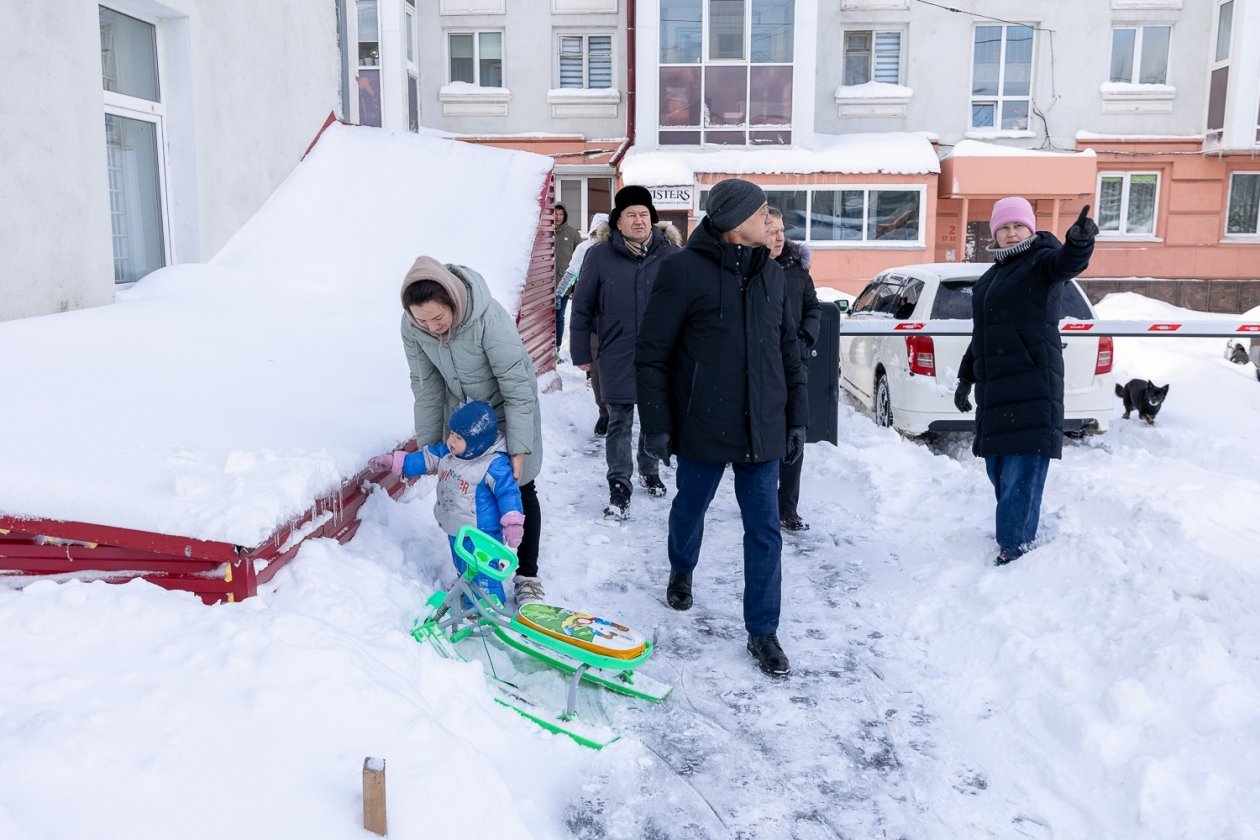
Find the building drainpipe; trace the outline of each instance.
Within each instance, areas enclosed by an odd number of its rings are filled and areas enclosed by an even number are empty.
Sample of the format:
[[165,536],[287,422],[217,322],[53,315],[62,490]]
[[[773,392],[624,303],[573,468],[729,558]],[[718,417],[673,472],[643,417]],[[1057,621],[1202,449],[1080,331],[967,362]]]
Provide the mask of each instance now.
[[627,104],[626,137],[612,157],[610,163],[616,173],[619,164],[634,142],[636,121],[636,41],[635,36],[636,14],[636,0],[627,0]]

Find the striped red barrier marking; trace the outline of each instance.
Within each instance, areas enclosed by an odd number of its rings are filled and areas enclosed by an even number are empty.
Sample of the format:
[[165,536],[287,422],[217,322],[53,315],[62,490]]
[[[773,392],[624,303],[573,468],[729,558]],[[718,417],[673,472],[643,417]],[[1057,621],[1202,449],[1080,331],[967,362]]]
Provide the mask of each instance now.
[[1147,329],[1148,332],[1174,332],[1181,328],[1181,323],[1156,323],[1150,325]]

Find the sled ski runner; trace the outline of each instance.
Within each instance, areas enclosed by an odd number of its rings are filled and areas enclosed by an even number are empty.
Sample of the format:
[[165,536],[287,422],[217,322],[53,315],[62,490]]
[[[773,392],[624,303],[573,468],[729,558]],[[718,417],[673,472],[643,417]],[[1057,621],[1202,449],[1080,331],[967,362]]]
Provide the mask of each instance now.
[[[590,710],[580,709],[579,686],[583,680],[624,695],[658,703],[668,695],[672,687],[635,671],[650,658],[655,645],[639,633],[615,621],[558,606],[546,604],[527,604],[513,617],[498,600],[484,593],[474,581],[479,573],[500,581],[513,575],[518,561],[510,549],[472,526],[465,526],[456,534],[455,549],[466,564],[466,570],[447,592],[437,591],[427,602],[428,613],[413,624],[412,637],[430,645],[445,658],[482,662],[497,703],[510,708],[549,731],[567,735],[584,746],[600,749],[619,737],[611,728],[589,719]],[[562,710],[559,697],[537,697],[555,687],[555,671],[569,675]]]

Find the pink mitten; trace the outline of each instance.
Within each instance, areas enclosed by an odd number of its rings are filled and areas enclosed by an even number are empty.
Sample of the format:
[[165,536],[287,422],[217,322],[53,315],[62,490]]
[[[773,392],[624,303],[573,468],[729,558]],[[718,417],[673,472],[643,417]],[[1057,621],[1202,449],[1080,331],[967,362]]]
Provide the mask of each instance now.
[[391,453],[387,453],[375,456],[369,459],[368,466],[375,471],[383,472],[387,471],[394,475],[401,475],[403,471],[403,463],[407,453],[404,451],[400,450]]
[[525,518],[522,512],[510,511],[502,515],[500,522],[503,534],[503,542],[510,548],[514,550],[522,543]]

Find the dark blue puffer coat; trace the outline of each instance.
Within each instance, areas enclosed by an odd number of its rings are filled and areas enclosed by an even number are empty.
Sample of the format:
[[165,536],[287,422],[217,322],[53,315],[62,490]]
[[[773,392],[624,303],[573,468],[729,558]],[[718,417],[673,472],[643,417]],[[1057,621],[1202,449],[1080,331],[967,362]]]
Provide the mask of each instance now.
[[1064,404],[1064,364],[1058,323],[1064,284],[1088,266],[1094,243],[1061,242],[1052,234],[1041,230],[1032,237],[1007,249],[995,252],[999,260],[976,282],[973,294],[973,337],[960,365],[960,379],[975,382],[976,430],[973,451],[977,456],[1023,455],[1038,454],[1057,459],[1062,455]]

